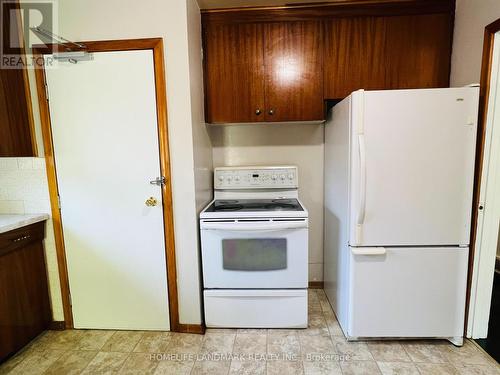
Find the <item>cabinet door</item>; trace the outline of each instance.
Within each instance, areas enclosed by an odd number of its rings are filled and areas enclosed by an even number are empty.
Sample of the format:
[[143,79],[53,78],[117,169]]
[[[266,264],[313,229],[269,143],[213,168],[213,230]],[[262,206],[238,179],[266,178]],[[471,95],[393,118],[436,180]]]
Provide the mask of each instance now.
[[212,123],[257,122],[264,121],[264,65],[263,26],[258,24],[215,24],[205,26],[204,31],[205,88],[206,108],[206,121]]
[[[35,156],[36,152],[36,146],[31,134],[32,124],[31,101],[26,68],[19,64],[8,68],[0,67],[0,157],[28,157]],[[18,26],[17,18],[13,17],[7,17],[15,8],[15,3],[11,2],[6,4],[0,3],[4,7],[4,17],[0,24],[3,33],[5,45],[3,49],[7,49],[7,39],[14,45],[18,45],[20,35],[17,34]],[[14,60],[17,61],[17,55]]]
[[353,91],[360,89],[382,89],[387,87],[387,69],[385,59],[386,51],[387,17],[355,17],[353,18],[342,18],[325,21],[324,26],[324,97],[330,99],[339,99],[347,96]]
[[430,15],[418,15],[387,17],[357,17],[329,20],[324,22],[324,63],[324,97],[330,99],[341,99],[357,89],[390,89],[447,87],[449,82],[449,70],[451,50],[452,27],[450,14],[432,14]]
[[450,14],[432,14],[428,15],[419,15],[395,17],[389,18],[387,24],[387,39],[386,66],[390,73],[387,78],[388,88],[422,88],[449,87],[449,82],[452,34],[452,20]]
[[322,72],[321,23],[317,21],[272,23],[265,25],[265,56],[266,78],[266,121],[297,121],[320,120],[324,119],[323,102],[323,76]]
[[[44,250],[42,242],[44,235],[44,223],[38,223],[28,227],[0,234],[0,363],[7,357],[19,350],[47,328],[51,319],[51,314],[46,273]],[[19,242],[14,240],[25,237]]]

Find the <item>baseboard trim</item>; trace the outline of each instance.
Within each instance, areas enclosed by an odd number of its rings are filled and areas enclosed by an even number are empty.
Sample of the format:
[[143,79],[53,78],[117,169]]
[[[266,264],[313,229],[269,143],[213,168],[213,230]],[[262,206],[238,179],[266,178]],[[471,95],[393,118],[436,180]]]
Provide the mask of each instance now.
[[49,330],[56,330],[61,331],[66,329],[66,326],[65,321],[53,321],[49,323]]
[[175,332],[186,333],[200,334],[204,334],[206,328],[204,324],[178,324],[176,329]]
[[310,281],[309,284],[309,288],[312,289],[323,289],[324,287],[324,282],[322,281]]

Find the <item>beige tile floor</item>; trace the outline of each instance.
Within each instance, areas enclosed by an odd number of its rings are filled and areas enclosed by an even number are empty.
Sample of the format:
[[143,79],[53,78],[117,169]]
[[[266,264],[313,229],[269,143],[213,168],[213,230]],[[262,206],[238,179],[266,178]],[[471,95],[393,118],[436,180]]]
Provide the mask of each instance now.
[[309,328],[302,330],[224,330],[208,329],[205,335],[182,334],[166,332],[109,331],[87,330],[48,331],[36,339],[21,352],[0,367],[0,374],[208,374],[274,374],[278,375],[307,374],[370,374],[431,375],[463,374],[480,375],[500,374],[500,366],[473,343],[468,340],[462,348],[455,347],[446,341],[393,341],[347,342],[344,337],[322,290],[311,290],[309,296]]

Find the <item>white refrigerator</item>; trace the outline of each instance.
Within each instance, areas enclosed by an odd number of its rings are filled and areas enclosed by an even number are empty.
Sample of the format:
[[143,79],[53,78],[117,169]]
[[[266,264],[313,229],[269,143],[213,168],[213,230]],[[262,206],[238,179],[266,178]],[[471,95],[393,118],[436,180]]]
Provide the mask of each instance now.
[[375,91],[356,91],[332,108],[325,126],[325,250],[324,275],[325,291],[347,338],[446,338],[458,345],[462,342],[463,333],[472,200],[479,87]]

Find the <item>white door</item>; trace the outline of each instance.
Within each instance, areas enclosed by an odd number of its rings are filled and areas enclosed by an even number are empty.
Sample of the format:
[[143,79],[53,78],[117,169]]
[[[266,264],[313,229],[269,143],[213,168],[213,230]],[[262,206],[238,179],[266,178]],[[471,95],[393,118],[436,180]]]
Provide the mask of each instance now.
[[467,332],[467,337],[478,338],[487,338],[490,315],[496,258],[500,254],[500,240],[499,236],[500,226],[500,32],[495,34],[494,46],[488,100],[484,147],[483,152],[483,164],[480,193],[480,204],[485,208],[478,211],[478,218],[472,279]]
[[352,99],[351,170],[351,223],[350,244],[355,246],[468,245],[469,241],[473,183],[475,146],[479,89],[475,87],[447,89],[400,90],[355,92]]
[[350,260],[349,321],[347,331],[351,337],[462,337],[463,331],[467,273],[468,248],[450,247],[427,248],[423,247],[385,248],[385,253],[362,255],[363,249],[369,254],[374,248],[358,248],[351,248]]
[[[160,173],[159,150],[156,109],[154,70],[152,50],[94,53],[94,60],[75,63],[60,63],[57,68],[46,69],[56,168],[75,328],[169,330],[169,315],[161,188],[150,184]],[[147,207],[144,201],[153,196],[159,203],[155,206]]]

